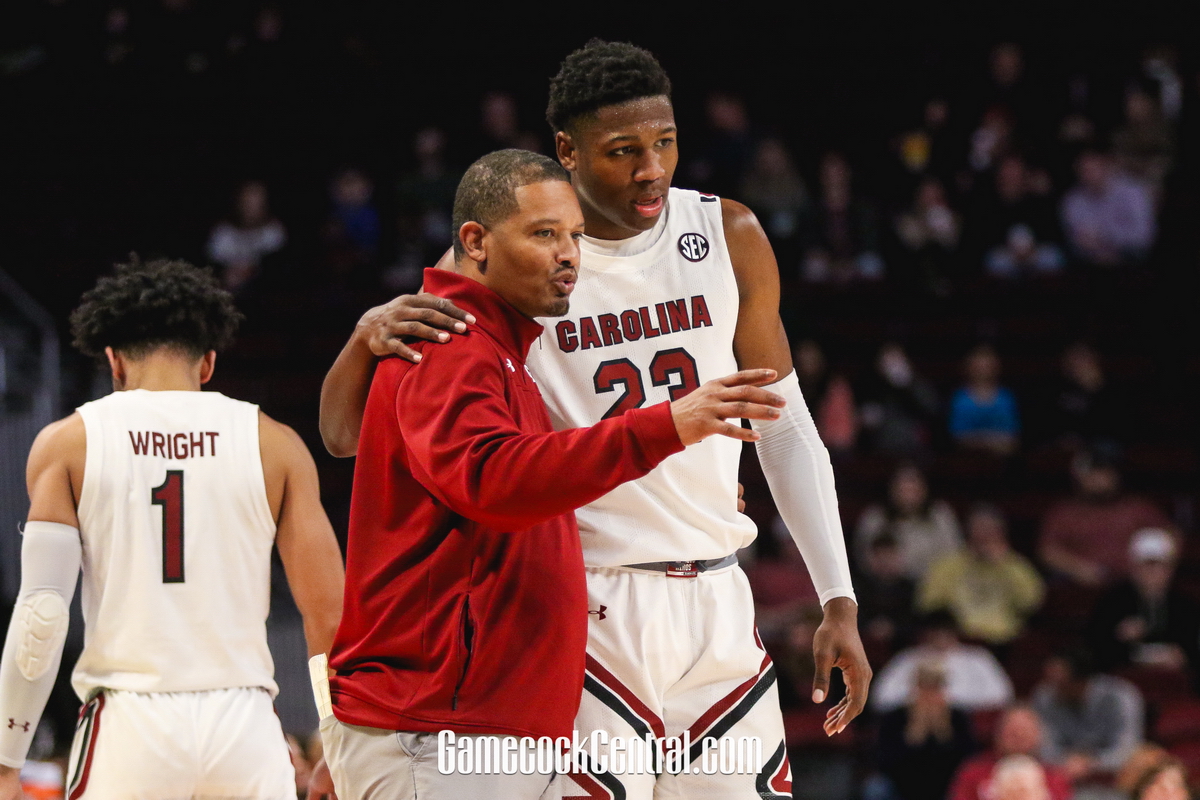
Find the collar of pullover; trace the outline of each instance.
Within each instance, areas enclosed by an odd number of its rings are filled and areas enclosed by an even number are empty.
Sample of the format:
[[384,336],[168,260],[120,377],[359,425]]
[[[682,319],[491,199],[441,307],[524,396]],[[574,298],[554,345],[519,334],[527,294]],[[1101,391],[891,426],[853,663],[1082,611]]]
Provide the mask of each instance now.
[[477,321],[475,326],[485,332],[513,355],[524,361],[533,342],[537,340],[543,331],[543,326],[526,317],[497,293],[475,280],[447,270],[427,268],[424,273],[424,290],[451,301],[460,308],[473,314]]

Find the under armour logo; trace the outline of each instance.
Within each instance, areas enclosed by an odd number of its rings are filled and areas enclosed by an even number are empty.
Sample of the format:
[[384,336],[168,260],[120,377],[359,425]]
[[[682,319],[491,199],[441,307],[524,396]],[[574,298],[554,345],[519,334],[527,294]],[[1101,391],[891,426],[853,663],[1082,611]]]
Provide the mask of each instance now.
[[9,717],[8,724],[8,728],[11,729],[21,728],[23,732],[29,732],[31,723],[27,721],[22,724],[15,723],[15,719]]
[[588,610],[589,615],[597,615],[597,620],[602,620],[606,618],[606,614],[607,606],[601,604],[598,611]]
[[511,361],[511,359],[506,358],[506,364],[508,368],[510,371],[515,373],[516,371]]

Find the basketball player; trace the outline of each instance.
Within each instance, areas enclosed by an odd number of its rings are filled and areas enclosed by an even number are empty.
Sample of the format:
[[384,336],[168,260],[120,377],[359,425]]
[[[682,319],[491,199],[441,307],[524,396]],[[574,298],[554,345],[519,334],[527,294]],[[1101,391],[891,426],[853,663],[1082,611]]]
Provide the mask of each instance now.
[[[705,381],[737,369],[772,368],[785,378],[767,387],[789,402],[781,420],[752,423],[761,436],[757,453],[780,512],[805,559],[824,608],[824,620],[815,637],[814,703],[826,700],[831,667],[842,669],[847,695],[827,713],[825,731],[839,733],[864,707],[871,675],[857,631],[857,616],[829,458],[802,399],[781,320],[777,264],[767,238],[751,211],[734,201],[669,187],[678,157],[669,79],[651,54],[634,46],[593,41],[566,59],[552,83],[548,113],[560,162],[569,170],[585,219],[580,275],[569,317],[548,327],[528,358],[557,428],[584,426],[661,399],[682,397]],[[773,668],[756,637],[749,586],[733,554],[754,540],[755,526],[735,509],[739,444],[710,439],[577,512],[588,573],[590,608],[588,678],[576,728],[630,737],[692,735],[694,760],[679,775],[574,775],[580,797],[789,797],[791,783]],[[444,341],[472,320],[448,305],[401,299],[367,314],[324,382],[321,429],[332,454],[352,454],[374,355],[406,352],[396,333]],[[767,758],[760,772],[748,775],[697,775],[705,748],[702,738],[759,737]]]
[[18,775],[57,672],[68,622],[68,609],[82,565],[85,646],[73,674],[73,686],[84,703],[68,767],[68,798],[295,798],[295,784],[288,748],[271,700],[278,690],[266,638],[272,545],[277,545],[303,622],[310,654],[328,651],[341,613],[342,569],[339,549],[320,502],[315,465],[300,437],[253,406],[200,388],[213,375],[215,352],[228,344],[241,316],[211,274],[177,260],[123,265],[86,294],[71,319],[76,346],[89,355],[107,357],[115,391],[42,430],[30,451],[27,476],[31,504],[22,547],[22,583],[0,664],[0,799],[21,798]]

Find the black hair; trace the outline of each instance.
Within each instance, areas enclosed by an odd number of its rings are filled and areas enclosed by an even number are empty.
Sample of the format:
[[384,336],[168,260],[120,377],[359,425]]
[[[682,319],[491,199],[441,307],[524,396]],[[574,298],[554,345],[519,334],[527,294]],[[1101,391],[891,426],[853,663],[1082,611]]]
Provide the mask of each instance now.
[[457,232],[465,222],[473,221],[487,227],[505,220],[519,209],[515,191],[525,185],[556,180],[570,183],[569,175],[559,163],[543,155],[520,149],[504,149],[487,154],[476,161],[467,169],[457,188],[453,209],[454,253],[457,258],[465,251]]
[[663,68],[651,53],[632,44],[608,42],[594,38],[583,47],[569,54],[564,60],[557,75],[551,79],[546,118],[553,132],[570,131],[580,118],[595,114],[600,108],[646,97],[671,96],[671,83]]
[[201,269],[181,260],[158,259],[143,263],[134,253],[129,263],[116,265],[114,275],[100,278],[95,287],[85,293],[70,317],[73,344],[86,355],[102,359],[106,346],[131,358],[140,358],[161,347],[170,347],[197,358],[212,350],[222,350],[232,342],[234,332],[243,317],[234,305],[232,295],[222,287],[209,269]]
[[1084,646],[1076,644],[1059,649],[1053,656],[1063,661],[1068,668],[1072,677],[1077,680],[1083,680],[1091,677],[1100,671],[1096,662],[1095,657],[1091,650]]

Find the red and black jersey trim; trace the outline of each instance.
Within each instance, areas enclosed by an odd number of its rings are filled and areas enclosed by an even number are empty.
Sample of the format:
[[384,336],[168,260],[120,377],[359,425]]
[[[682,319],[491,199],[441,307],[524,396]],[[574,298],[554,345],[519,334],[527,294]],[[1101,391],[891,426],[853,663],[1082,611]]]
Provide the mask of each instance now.
[[690,761],[694,762],[704,752],[704,740],[708,738],[718,739],[724,735],[740,720],[746,716],[755,705],[777,680],[776,671],[769,657],[764,654],[763,660],[757,675],[744,682],[707,710],[689,729],[692,745],[689,753]]
[[792,800],[792,784],[789,763],[785,743],[781,741],[772,756],[768,759],[763,768],[756,778],[756,790],[760,800]]
[[665,727],[661,718],[650,709],[628,688],[589,654],[586,657],[584,685],[585,689],[629,724],[641,739],[645,739],[649,736],[665,738]]
[[82,707],[76,729],[76,734],[80,739],[77,759],[72,768],[70,780],[68,784],[68,800],[79,800],[86,790],[92,766],[96,742],[100,728],[100,715],[105,703],[105,696],[102,692]]

